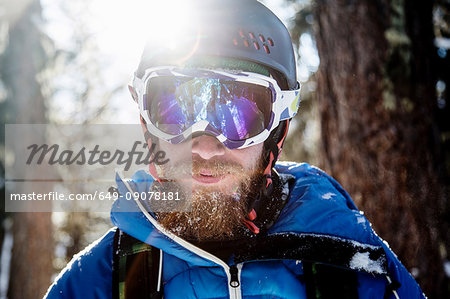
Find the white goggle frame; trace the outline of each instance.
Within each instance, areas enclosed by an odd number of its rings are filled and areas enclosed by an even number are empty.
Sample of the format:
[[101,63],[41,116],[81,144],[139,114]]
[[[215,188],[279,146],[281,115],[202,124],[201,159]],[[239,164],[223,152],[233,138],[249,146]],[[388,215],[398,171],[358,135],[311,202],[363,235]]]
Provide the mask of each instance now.
[[149,119],[148,114],[144,108],[144,96],[147,84],[150,79],[160,76],[165,76],[172,75],[176,77],[192,77],[193,69],[188,69],[190,74],[184,74],[182,68],[174,66],[162,66],[147,69],[141,79],[134,75],[130,89],[133,97],[138,104],[141,115],[146,122],[149,132],[155,136],[173,144],[177,144],[186,140],[193,134],[199,132],[207,133],[214,136],[227,147],[230,149],[239,149],[263,142],[267,139],[272,131],[278,126],[281,121],[290,119],[296,115],[300,100],[300,86],[294,90],[281,90],[275,79],[256,73],[240,71],[216,70],[197,68],[195,69],[204,76],[205,72],[228,77],[233,80],[262,86],[271,89],[275,100],[272,99],[271,118],[269,122],[269,127],[264,129],[261,133],[244,140],[230,140],[217,130],[209,130],[213,124],[206,120],[200,120],[178,135],[172,135],[164,132],[157,128]]

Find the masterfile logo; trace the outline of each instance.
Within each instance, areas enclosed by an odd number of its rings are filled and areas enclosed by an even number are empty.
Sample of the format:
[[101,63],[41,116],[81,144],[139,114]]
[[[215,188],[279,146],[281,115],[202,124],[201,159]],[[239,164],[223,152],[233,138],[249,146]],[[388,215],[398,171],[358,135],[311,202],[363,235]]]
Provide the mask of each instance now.
[[[130,151],[126,152],[117,149],[113,152],[106,150],[100,150],[100,145],[96,144],[93,149],[89,150],[84,146],[77,151],[65,149],[61,149],[58,144],[49,145],[47,144],[33,144],[27,147],[30,151],[26,164],[29,165],[35,164],[40,165],[45,161],[50,165],[70,165],[74,164],[81,165],[93,165],[97,164],[104,165],[115,163],[118,165],[124,165],[124,170],[128,171],[133,163],[137,165],[149,165],[152,163],[159,165],[166,164],[170,159],[165,159],[166,153],[162,151],[155,151],[156,144],[153,142],[149,150],[147,144],[139,141],[135,141]],[[139,147],[143,149],[139,151]]]
[[[5,125],[5,186],[6,192],[5,211],[10,212],[80,211],[98,211],[105,212],[109,211],[114,201],[125,194],[120,194],[116,188],[116,170],[124,171],[124,176],[129,178],[138,170],[148,171],[150,166],[159,167],[171,161],[177,161],[180,152],[171,157],[165,152],[159,149],[157,140],[147,143],[141,125],[26,125],[22,124],[14,125]],[[167,202],[169,197],[173,197],[176,191],[165,191],[164,196],[161,200]],[[134,194],[129,194],[127,199],[131,200],[135,198]],[[153,201],[159,197],[155,196]]]

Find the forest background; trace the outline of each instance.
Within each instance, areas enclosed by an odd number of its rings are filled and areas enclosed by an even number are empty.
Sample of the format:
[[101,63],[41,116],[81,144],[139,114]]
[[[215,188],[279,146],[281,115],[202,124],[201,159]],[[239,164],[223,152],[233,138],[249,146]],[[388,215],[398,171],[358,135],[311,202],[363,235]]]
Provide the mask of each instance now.
[[[449,202],[450,174],[450,6],[450,0],[357,0],[266,0],[266,4],[279,16],[289,29],[295,45],[298,67],[298,78],[302,85],[302,103],[299,114],[295,117],[284,149],[282,160],[305,161],[320,167],[337,179],[350,194],[380,236],[387,241],[430,298],[449,298],[450,206]],[[130,98],[126,86],[137,65],[145,40],[142,35],[151,28],[160,28],[162,22],[176,22],[172,1],[124,1],[0,0],[0,119],[2,124],[69,124],[138,123],[137,111]],[[6,213],[2,207],[0,217],[0,298],[41,298],[55,276],[75,254],[104,233],[111,225],[108,214],[87,212],[65,213]],[[4,149],[4,132],[2,128],[0,160],[0,196],[3,203],[5,181],[4,168],[7,158]],[[171,9],[171,19],[147,18],[152,9]]]

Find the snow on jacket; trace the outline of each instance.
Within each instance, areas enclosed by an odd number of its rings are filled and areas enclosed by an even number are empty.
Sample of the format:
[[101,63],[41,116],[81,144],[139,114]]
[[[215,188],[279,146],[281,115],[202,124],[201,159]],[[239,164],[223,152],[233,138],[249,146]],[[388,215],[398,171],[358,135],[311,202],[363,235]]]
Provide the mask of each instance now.
[[[292,238],[298,240],[308,240],[309,236],[332,242],[336,241],[355,249],[355,253],[344,266],[357,273],[359,298],[383,298],[389,281],[399,282],[401,286],[397,289],[396,294],[391,293],[388,298],[425,298],[419,286],[385,243],[373,231],[369,222],[356,207],[349,196],[337,182],[322,171],[307,164],[285,163],[278,163],[276,168],[280,175],[293,175],[296,181],[290,191],[289,200],[281,212],[277,220],[266,234],[276,242],[277,238]],[[133,200],[126,200],[123,196],[115,202],[111,212],[112,223],[130,236],[163,250],[162,282],[164,286],[164,298],[306,298],[304,281],[298,278],[302,276],[302,261],[290,258],[291,249],[286,252],[287,259],[275,258],[239,261],[237,265],[240,284],[236,289],[230,286],[230,265],[236,264],[232,259],[227,263],[191,244],[165,231],[154,220],[150,221]],[[77,298],[81,299],[100,298],[112,298],[112,269],[114,228],[74,257],[57,278],[47,293],[46,298]],[[138,171],[131,181],[124,181],[118,177],[117,182],[120,195],[132,190],[142,192],[149,190],[150,176],[143,171]],[[368,252],[383,251],[383,256],[373,258]],[[333,251],[326,253],[324,258],[333,258]]]

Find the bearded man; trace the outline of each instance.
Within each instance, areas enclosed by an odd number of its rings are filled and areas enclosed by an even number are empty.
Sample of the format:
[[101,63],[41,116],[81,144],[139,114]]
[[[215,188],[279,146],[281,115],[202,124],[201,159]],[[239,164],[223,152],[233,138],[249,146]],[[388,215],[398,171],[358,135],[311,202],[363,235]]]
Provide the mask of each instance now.
[[[423,294],[414,280],[386,245],[372,230],[369,223],[339,184],[322,171],[307,164],[277,163],[292,117],[298,112],[299,93],[293,47],[287,29],[271,11],[255,0],[194,1],[193,31],[178,38],[182,47],[173,48],[151,41],[147,45],[130,87],[131,93],[140,110],[140,120],[148,146],[154,143],[171,158],[167,164],[150,166],[149,171],[138,171],[130,182],[118,176],[118,191],[121,196],[112,209],[111,218],[116,227],[77,256],[60,275],[47,294],[47,298],[331,298],[424,298]],[[144,201],[144,193],[184,200]],[[131,193],[134,200],[126,200]]]

